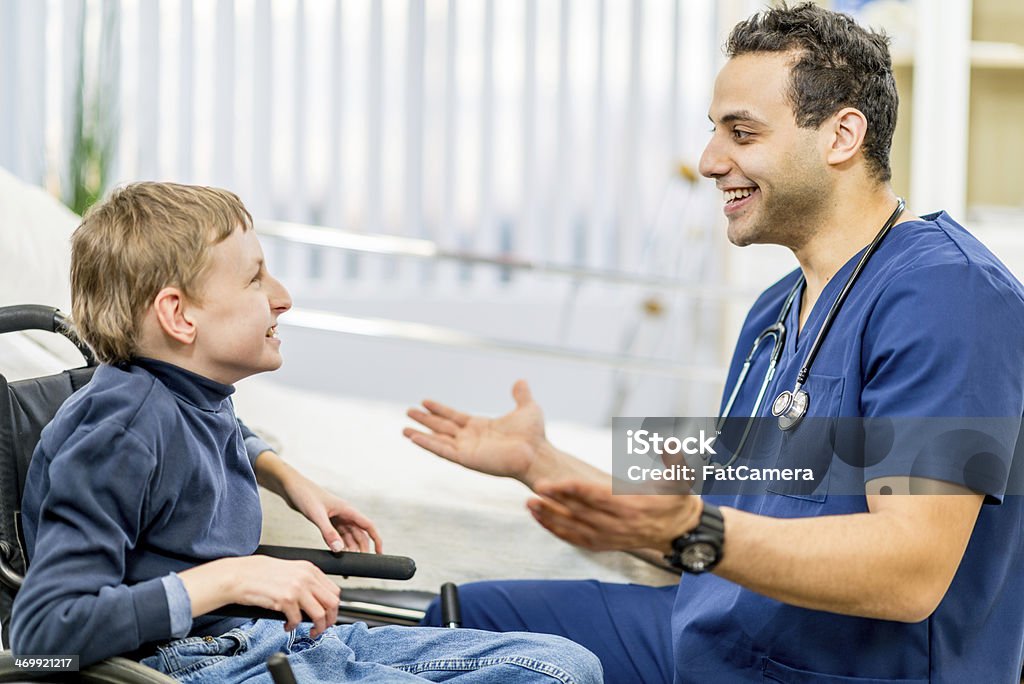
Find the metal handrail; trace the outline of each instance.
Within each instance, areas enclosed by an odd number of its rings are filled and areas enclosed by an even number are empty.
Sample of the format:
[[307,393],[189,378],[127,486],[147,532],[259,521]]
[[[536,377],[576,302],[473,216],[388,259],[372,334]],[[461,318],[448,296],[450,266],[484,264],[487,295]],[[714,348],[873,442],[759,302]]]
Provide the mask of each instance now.
[[368,337],[410,341],[440,346],[512,352],[591,364],[648,374],[669,375],[710,382],[719,382],[723,374],[722,368],[683,364],[669,360],[651,359],[583,350],[573,350],[547,345],[493,338],[435,325],[368,317],[356,317],[302,308],[293,308],[280,321],[281,325],[310,329],[337,332]]
[[527,260],[509,255],[488,255],[442,248],[432,240],[382,234],[370,234],[298,223],[266,220],[254,222],[258,234],[298,243],[377,255],[453,261],[461,263],[485,265],[544,274],[569,276],[574,279],[641,286],[683,293],[699,299],[726,299],[737,296],[756,296],[758,292],[748,289],[720,286],[695,285],[668,278],[647,276],[619,271],[579,267],[549,262]]

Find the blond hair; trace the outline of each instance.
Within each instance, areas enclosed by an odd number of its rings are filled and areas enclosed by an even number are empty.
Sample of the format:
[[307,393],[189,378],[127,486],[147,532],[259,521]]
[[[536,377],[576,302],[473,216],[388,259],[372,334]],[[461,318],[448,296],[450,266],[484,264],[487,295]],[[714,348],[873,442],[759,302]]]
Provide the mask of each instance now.
[[72,237],[71,279],[73,324],[77,333],[93,351],[99,361],[111,364],[124,363],[137,355],[141,324],[144,314],[160,290],[173,285],[194,301],[199,301],[200,278],[209,261],[210,248],[227,238],[237,226],[247,231],[252,225],[252,217],[235,194],[221,189],[170,183],[140,182],[118,188],[105,200],[88,210]]

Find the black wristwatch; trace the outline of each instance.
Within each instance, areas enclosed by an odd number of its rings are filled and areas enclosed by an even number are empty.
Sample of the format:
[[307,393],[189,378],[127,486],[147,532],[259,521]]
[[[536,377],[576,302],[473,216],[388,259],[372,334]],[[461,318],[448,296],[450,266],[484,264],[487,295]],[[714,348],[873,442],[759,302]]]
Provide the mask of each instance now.
[[673,567],[688,573],[697,574],[707,572],[714,568],[721,560],[724,541],[724,520],[719,508],[707,502],[703,502],[703,510],[697,528],[672,540],[672,553],[665,555],[666,561]]

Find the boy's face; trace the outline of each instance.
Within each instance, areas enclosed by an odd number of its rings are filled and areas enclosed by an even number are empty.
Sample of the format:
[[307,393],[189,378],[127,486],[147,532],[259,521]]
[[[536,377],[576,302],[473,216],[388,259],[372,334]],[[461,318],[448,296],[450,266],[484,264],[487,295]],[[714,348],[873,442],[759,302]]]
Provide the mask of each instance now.
[[221,383],[230,384],[254,374],[279,368],[282,362],[280,351],[281,342],[276,335],[277,318],[291,307],[290,296],[284,286],[270,275],[263,260],[263,252],[253,229],[243,232],[239,226],[227,239],[211,248],[211,258],[202,282],[200,294],[201,303],[192,303],[190,312],[197,329],[193,350],[194,359],[203,374]]

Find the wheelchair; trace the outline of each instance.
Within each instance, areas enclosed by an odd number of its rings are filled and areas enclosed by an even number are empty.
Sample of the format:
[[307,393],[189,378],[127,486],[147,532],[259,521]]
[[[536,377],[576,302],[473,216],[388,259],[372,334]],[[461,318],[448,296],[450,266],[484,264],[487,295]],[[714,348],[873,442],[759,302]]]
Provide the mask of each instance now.
[[[23,580],[27,564],[24,543],[20,533],[20,504],[29,464],[41,432],[69,396],[89,382],[97,365],[90,350],[70,332],[64,316],[56,308],[34,305],[0,307],[0,334],[35,329],[63,335],[76,345],[86,362],[83,366],[47,376],[9,382],[0,374],[0,633],[6,646],[13,600]],[[409,557],[260,545],[255,552],[290,560],[308,560],[329,575],[408,581],[416,572],[415,562]],[[427,604],[437,596],[429,592],[346,589],[342,595],[338,624],[365,622],[371,627],[385,624],[416,625],[423,618]],[[73,673],[28,672],[16,667],[14,656],[9,650],[0,652],[0,682],[25,681],[74,681],[104,683],[153,684],[176,681],[129,658],[115,657]],[[214,611],[221,616],[284,619],[281,613],[250,606],[232,605]],[[458,626],[458,608],[454,585],[446,584],[441,591],[445,625]],[[280,684],[295,682],[283,657],[267,663],[273,677]]]

